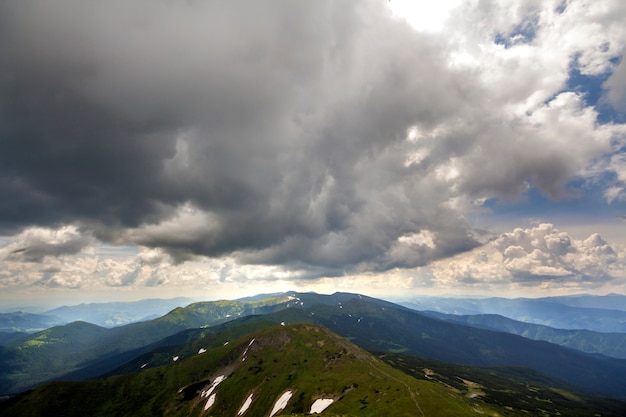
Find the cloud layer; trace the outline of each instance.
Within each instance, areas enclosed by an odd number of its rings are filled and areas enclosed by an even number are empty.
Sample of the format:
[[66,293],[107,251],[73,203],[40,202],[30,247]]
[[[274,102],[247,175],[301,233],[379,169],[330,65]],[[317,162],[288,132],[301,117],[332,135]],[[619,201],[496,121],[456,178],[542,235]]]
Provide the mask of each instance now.
[[[18,236],[2,249],[26,262],[76,253],[96,240],[115,245],[137,245],[166,253],[174,264],[204,256],[245,264],[282,265],[285,271],[304,271],[307,277],[416,267],[478,247],[489,239],[468,220],[489,199],[519,199],[532,186],[551,199],[579,197],[587,186],[600,187],[607,200],[618,201],[626,196],[626,163],[622,154],[626,129],[622,123],[597,123],[598,111],[583,92],[567,84],[573,68],[586,77],[606,76],[606,102],[621,109],[626,86],[622,58],[626,44],[625,7],[620,1],[592,2],[503,1],[458,3],[438,30],[418,31],[393,15],[382,1],[297,3],[126,1],[89,2],[65,0],[49,4],[35,0],[3,1],[0,10],[0,158],[0,235]],[[521,281],[534,276],[586,276],[593,267],[535,257],[528,247],[510,245],[503,265]],[[56,230],[58,243],[41,243],[41,227]],[[137,272],[107,278],[120,285],[135,280]]]
[[[415,291],[421,294],[438,294],[442,293],[519,295],[536,296],[549,293],[626,292],[626,247],[607,243],[598,233],[578,240],[550,224],[544,223],[527,229],[519,228],[499,235],[488,243],[473,250],[417,268],[396,268],[383,272],[360,271],[337,278],[325,276],[308,268],[297,270],[288,266],[246,265],[231,257],[209,258],[200,257],[179,265],[161,249],[102,246],[94,240],[85,243],[71,227],[59,232],[49,229],[32,229],[18,235],[0,249],[0,287],[5,294],[17,294],[26,289],[30,293],[47,294],[51,291],[78,290],[87,294],[132,293],[135,297],[170,296],[179,292],[189,294],[208,294],[212,298],[232,298],[234,294],[244,294],[301,289],[321,292],[365,290],[371,294],[400,296]],[[432,236],[424,233],[409,237],[403,244],[433,246]],[[43,262],[33,255],[45,253]],[[78,253],[72,253],[81,244],[85,244]]]
[[528,229],[518,228],[511,232],[499,235],[496,239],[480,248],[444,262],[440,261],[430,266],[428,272],[432,274],[434,286],[449,287],[464,283],[482,289],[513,289],[523,287],[534,287],[546,290],[555,288],[579,292],[592,291],[602,288],[606,291],[614,288],[623,291],[626,265],[626,252],[623,247],[612,246],[596,233],[584,239],[575,239],[557,229],[554,225],[544,223]]

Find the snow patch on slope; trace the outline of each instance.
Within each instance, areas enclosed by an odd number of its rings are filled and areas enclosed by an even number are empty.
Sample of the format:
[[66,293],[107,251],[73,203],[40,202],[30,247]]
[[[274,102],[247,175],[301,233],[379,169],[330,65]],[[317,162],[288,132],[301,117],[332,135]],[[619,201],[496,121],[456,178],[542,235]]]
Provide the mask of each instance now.
[[216,395],[214,392],[209,398],[204,408],[205,412],[207,410],[215,403]]
[[248,346],[245,350],[242,356],[242,362],[246,360],[247,358],[247,353],[250,347],[253,343],[255,340],[255,338],[253,338],[250,342]]
[[319,413],[323,412],[327,407],[331,405],[334,401],[333,399],[325,399],[319,398],[321,399],[318,399],[313,403],[311,407],[310,414]]
[[270,415],[270,417],[272,417],[287,406],[288,402],[292,395],[292,391],[286,391],[286,392],[282,394],[276,402],[274,406]]
[[237,415],[240,416],[244,414],[248,409],[250,406],[252,402],[253,394],[250,394],[240,409]]
[[227,378],[223,375],[221,375],[216,378],[215,379],[208,389],[201,392],[201,398],[203,398],[211,395],[216,387]]

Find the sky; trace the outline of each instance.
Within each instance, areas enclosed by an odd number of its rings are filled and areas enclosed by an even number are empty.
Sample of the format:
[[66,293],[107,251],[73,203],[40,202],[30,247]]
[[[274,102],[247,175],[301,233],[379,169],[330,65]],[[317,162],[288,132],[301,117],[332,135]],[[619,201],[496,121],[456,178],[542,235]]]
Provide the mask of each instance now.
[[170,1],[3,0],[0,9],[0,305],[56,304],[182,296],[208,300],[290,290],[322,292],[348,291],[383,297],[409,297],[430,295],[529,297],[585,293],[626,293],[626,3],[620,0],[441,0],[437,2],[385,1]]

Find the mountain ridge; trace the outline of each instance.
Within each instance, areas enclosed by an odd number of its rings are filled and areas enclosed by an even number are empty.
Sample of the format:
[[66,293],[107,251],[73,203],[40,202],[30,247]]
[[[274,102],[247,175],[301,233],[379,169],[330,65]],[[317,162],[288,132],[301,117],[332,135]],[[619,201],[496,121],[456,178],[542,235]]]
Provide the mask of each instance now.
[[54,415],[75,416],[144,415],[228,415],[263,416],[279,414],[305,414],[314,410],[314,405],[335,415],[386,416],[447,415],[451,416],[498,415],[491,407],[471,398],[467,398],[432,382],[418,380],[397,370],[343,338],[324,328],[308,324],[276,326],[243,337],[229,344],[194,356],[185,360],[134,374],[81,382],[60,382],[48,384],[0,404],[0,410],[5,416]]
[[541,340],[589,353],[597,353],[621,359],[626,359],[626,333],[610,333],[596,332],[589,330],[579,330],[557,329],[547,326],[518,321],[494,314],[466,315],[454,315],[435,312],[425,311],[422,313],[438,318],[465,324],[481,328],[507,332],[535,340]]
[[[591,300],[586,303],[592,307],[584,307],[576,306],[575,298],[570,297],[528,298],[519,298],[511,299],[499,297],[477,298],[419,297],[412,300],[399,302],[402,306],[419,311],[433,311],[441,313],[460,315],[497,314],[511,319],[528,323],[544,325],[558,329],[575,330],[590,330],[598,332],[613,332],[626,333],[626,306],[619,309],[597,307],[608,299],[617,300],[617,305],[626,305],[626,296],[618,295],[612,296],[585,296],[581,299]],[[616,302],[608,302],[609,307],[614,307]]]
[[[329,295],[290,292],[281,297],[258,301],[242,302],[223,301],[195,303],[185,308],[179,308],[156,320],[106,330],[107,339],[98,341],[84,350],[92,356],[69,355],[74,362],[71,367],[66,363],[57,368],[57,376],[50,374],[56,357],[43,355],[47,349],[60,355],[54,344],[37,346],[37,359],[29,364],[27,351],[34,352],[33,347],[24,346],[0,347],[3,373],[0,379],[4,392],[14,392],[52,378],[83,378],[94,377],[112,370],[146,353],[145,347],[183,331],[189,331],[189,338],[194,334],[193,328],[200,332],[207,331],[209,325],[230,322],[236,317],[255,314],[250,320],[268,320],[317,324],[326,327],[355,342],[360,346],[372,352],[400,352],[445,361],[471,365],[494,366],[506,365],[527,366],[595,393],[617,397],[626,397],[626,361],[599,357],[578,352],[545,342],[539,342],[500,332],[480,329],[432,318],[418,312],[389,302],[351,293],[340,293]],[[45,364],[46,378],[33,379]],[[31,380],[19,379],[28,370]]]
[[[98,335],[85,345],[70,343],[74,337],[73,332],[77,325],[72,323],[52,328],[13,340],[0,347],[0,395],[13,394],[49,380],[79,371],[88,365],[111,356],[134,350],[184,330],[195,327],[206,327],[222,323],[240,315],[264,313],[290,305],[294,300],[289,297],[283,297],[251,302],[220,301],[195,303],[185,308],[176,308],[158,319],[111,328],[106,328],[90,324],[91,334],[97,330]],[[98,375],[88,374],[82,377],[95,377]]]

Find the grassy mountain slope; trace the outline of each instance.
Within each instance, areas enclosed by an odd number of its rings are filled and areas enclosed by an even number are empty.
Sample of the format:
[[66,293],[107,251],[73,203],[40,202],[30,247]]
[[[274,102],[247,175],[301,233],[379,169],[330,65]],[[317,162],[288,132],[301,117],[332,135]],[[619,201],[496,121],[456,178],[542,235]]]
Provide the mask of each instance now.
[[489,314],[457,316],[433,312],[423,312],[435,317],[472,326],[515,334],[534,340],[542,340],[590,353],[598,353],[617,358],[626,359],[626,333],[603,333],[586,330],[568,330],[556,329],[546,326],[521,322],[498,315]]
[[[0,346],[0,395],[12,394],[49,380],[61,378],[68,374],[77,375],[81,378],[95,377],[109,369],[107,359],[135,350],[187,329],[213,326],[240,317],[253,314],[263,314],[286,308],[297,302],[293,297],[285,296],[249,302],[227,301],[204,302],[192,304],[185,308],[176,308],[166,315],[154,320],[108,329],[86,323],[78,322],[51,328],[8,343],[4,346]],[[84,372],[80,374],[80,369],[92,369],[94,373]],[[93,366],[105,362],[106,366]]]
[[[248,323],[261,322],[316,323],[329,328],[371,352],[399,352],[449,362],[481,366],[520,366],[534,369],[593,393],[621,398],[626,397],[626,361],[615,359],[598,357],[544,342],[536,341],[505,333],[473,328],[432,318],[411,310],[394,308],[373,303],[358,297],[346,302],[330,302],[333,296],[326,296],[325,303],[284,310],[259,317],[249,317],[245,319]],[[120,372],[132,372],[144,364],[148,366],[165,363],[175,356],[184,356],[195,353],[181,351],[174,341],[177,335],[151,346],[157,350],[128,363]],[[190,329],[185,335],[191,339],[200,337],[196,331]],[[194,350],[203,347],[199,344],[192,346]],[[228,324],[235,327],[237,321]]]
[[81,322],[75,322],[70,324],[51,328],[8,343],[7,346],[0,346],[0,393],[10,393],[31,383],[36,383],[45,381],[71,371],[83,365],[83,360],[105,353],[97,349],[98,344],[107,333],[107,329],[92,324]]
[[[226,345],[169,365],[146,370],[136,374],[79,382],[60,382],[48,384],[0,404],[0,413],[4,416],[85,416],[153,416],[157,415],[186,416],[268,416],[283,393],[290,392],[291,396],[277,415],[309,413],[316,399],[334,400],[325,411],[326,415],[374,416],[445,416],[500,415],[496,409],[485,405],[481,401],[461,395],[441,384],[413,378],[393,368],[344,339],[323,328],[311,325],[275,326]],[[247,398],[251,398],[249,405],[245,406]]]
[[[599,414],[603,416],[623,416],[626,411],[626,402],[617,400],[587,396],[580,393],[576,387],[550,378],[529,368],[495,367],[484,368],[459,365],[399,354],[387,353],[380,356],[395,367],[419,379],[439,382],[452,390],[457,394],[484,402],[489,406],[498,408],[501,415],[585,416]],[[202,349],[218,346],[235,339],[237,334],[245,329],[269,328],[284,320],[289,316],[294,320],[301,320],[311,315],[299,310],[291,309],[263,316],[251,316],[209,329],[189,330],[166,339],[154,345],[156,349],[131,361],[114,372],[121,373],[132,373],[141,369],[171,363],[173,357],[187,358],[196,355]],[[205,332],[219,329],[224,331],[209,334]]]
[[492,368],[472,367],[447,363],[433,360],[398,354],[385,354],[380,357],[393,366],[419,379],[439,382],[467,396],[480,399],[490,405],[503,408],[503,415],[523,413],[528,415],[582,417],[593,416],[626,416],[626,401],[586,396],[579,393],[570,386],[558,383],[537,372],[527,368],[504,367]]
[[338,306],[315,306],[311,310],[317,322],[348,338],[358,345],[372,352],[399,352],[448,362],[484,366],[517,366],[528,367],[598,394],[626,398],[626,360],[595,356],[542,341],[535,341],[511,334],[475,328],[432,318],[414,311],[384,307],[356,299]]
[[174,358],[185,359],[196,355],[200,352],[223,346],[248,334],[265,329],[277,326],[281,321],[266,320],[264,316],[247,316],[227,323],[202,329],[188,329],[154,343],[135,350],[105,359],[73,374],[68,375],[68,379],[83,379],[87,375],[100,375],[109,376],[134,373],[141,370],[172,363]]

